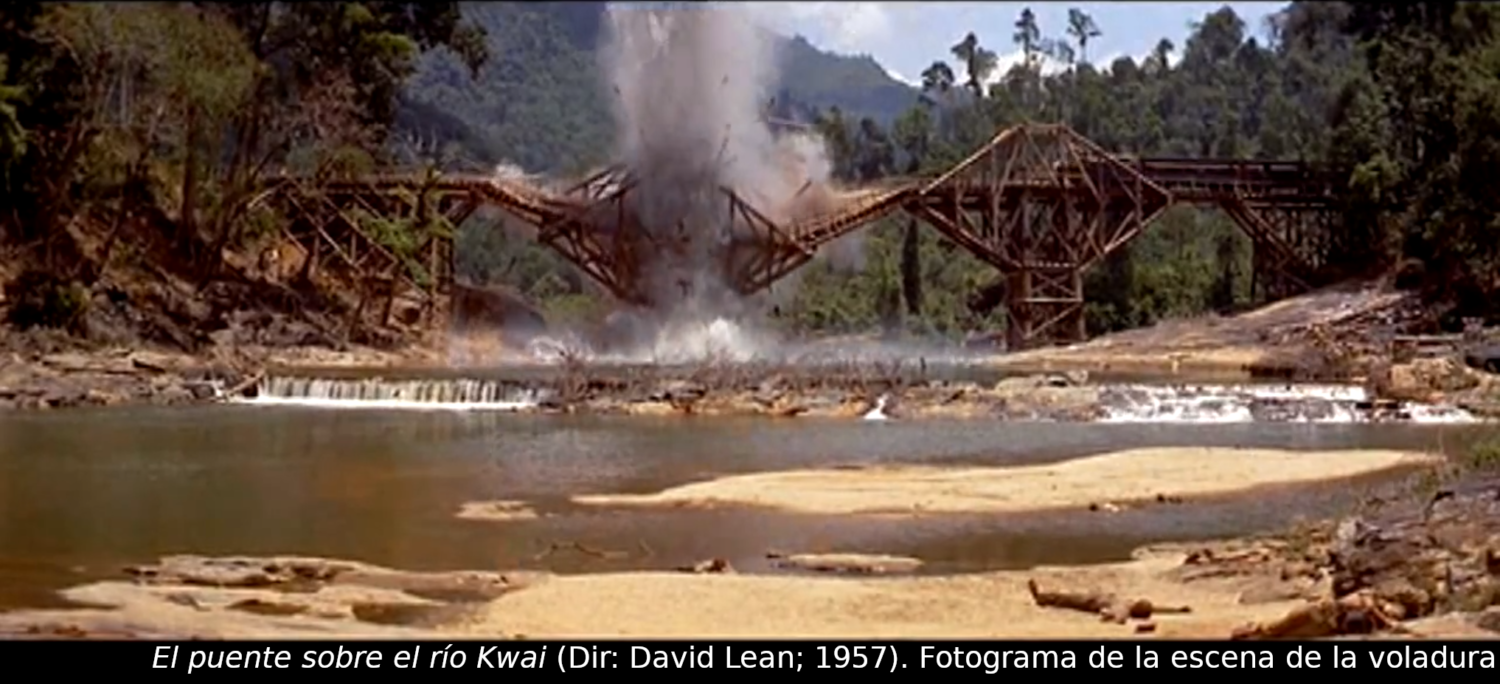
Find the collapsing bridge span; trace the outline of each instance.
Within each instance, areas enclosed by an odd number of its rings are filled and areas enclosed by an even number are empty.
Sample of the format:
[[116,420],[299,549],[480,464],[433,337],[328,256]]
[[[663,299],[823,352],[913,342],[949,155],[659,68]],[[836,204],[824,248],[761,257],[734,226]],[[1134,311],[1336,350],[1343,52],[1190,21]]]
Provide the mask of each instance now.
[[[977,308],[1003,304],[1009,316],[1008,341],[1012,348],[1084,339],[1082,273],[1137,235],[1172,204],[1185,203],[1221,207],[1253,240],[1257,286],[1272,297],[1287,296],[1314,285],[1322,269],[1330,241],[1332,185],[1326,177],[1297,162],[1131,158],[1113,155],[1060,124],[1025,124],[1001,131],[991,141],[945,173],[932,178],[908,179],[845,195],[835,211],[788,220],[774,221],[731,188],[720,188],[728,218],[737,228],[722,265],[731,285],[743,295],[755,294],[812,259],[820,247],[899,210],[998,269],[1000,283],[972,301]],[[481,207],[494,207],[537,229],[536,239],[560,253],[621,300],[650,306],[642,271],[651,254],[683,247],[656,231],[643,231],[632,215],[628,198],[636,183],[626,168],[611,167],[567,188],[549,189],[530,182],[491,177],[411,174],[318,179],[281,177],[265,196],[291,218],[285,232],[305,253],[306,272],[329,259],[366,294],[374,282],[388,303],[400,292],[417,293],[434,313],[452,285],[452,234],[427,229],[422,242],[398,257],[370,234],[369,218],[406,220],[415,226],[457,226]]]

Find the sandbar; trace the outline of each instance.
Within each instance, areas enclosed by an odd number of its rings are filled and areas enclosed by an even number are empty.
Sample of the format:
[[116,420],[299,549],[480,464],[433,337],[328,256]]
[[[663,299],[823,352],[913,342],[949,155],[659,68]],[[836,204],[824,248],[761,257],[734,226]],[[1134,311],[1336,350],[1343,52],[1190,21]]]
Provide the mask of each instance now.
[[893,466],[785,471],[731,476],[646,494],[598,494],[573,497],[576,504],[597,506],[678,507],[751,506],[805,514],[994,513],[1021,513],[1150,500],[1162,496],[1185,497],[1237,494],[1265,486],[1314,483],[1439,462],[1442,457],[1414,452],[1385,450],[1304,451],[1234,448],[1148,448],[1116,452],[1044,465],[1005,467],[956,467]]

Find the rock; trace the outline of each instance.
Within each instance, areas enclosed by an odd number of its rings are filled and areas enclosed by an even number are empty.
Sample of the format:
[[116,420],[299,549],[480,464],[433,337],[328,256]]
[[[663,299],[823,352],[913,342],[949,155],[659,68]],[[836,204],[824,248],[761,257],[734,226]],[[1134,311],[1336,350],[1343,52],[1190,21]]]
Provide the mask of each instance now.
[[707,388],[699,384],[686,381],[673,381],[665,384],[652,392],[649,398],[651,401],[674,402],[692,402],[702,398],[707,394]]
[[629,415],[640,416],[662,416],[675,415],[680,413],[679,409],[671,403],[653,400],[644,402],[633,402],[619,405],[618,409]]
[[97,406],[113,406],[125,403],[128,399],[128,397],[112,392],[100,389],[92,389],[85,394],[84,403]]
[[69,389],[57,389],[47,393],[41,402],[48,408],[70,408],[83,405],[87,396],[85,392]]
[[156,391],[154,398],[155,403],[166,405],[177,405],[195,402],[196,398],[193,392],[182,386],[178,385],[171,385]]
[[180,357],[148,351],[135,351],[128,357],[133,368],[159,373],[165,373],[174,371],[182,365]]
[[1382,378],[1374,382],[1390,398],[1407,401],[1430,402],[1442,395],[1468,391],[1482,385],[1483,381],[1477,372],[1446,358],[1419,358],[1408,363],[1391,365]]
[[678,568],[679,571],[696,574],[727,574],[734,573],[734,570],[727,560],[719,558],[713,558],[690,565]]
[[1490,632],[1500,633],[1500,609],[1491,607],[1474,617],[1474,624],[1480,628]]
[[1242,591],[1236,601],[1242,605],[1255,605],[1280,602],[1300,599],[1306,597],[1306,587],[1282,582],[1267,582],[1256,584]]
[[1464,355],[1464,362],[1468,367],[1489,373],[1495,373],[1500,374],[1500,345],[1488,345],[1471,350]]
[[184,386],[196,401],[206,401],[214,399],[218,397],[221,391],[216,384],[208,382],[193,382]]
[[547,320],[522,297],[503,288],[477,288],[456,284],[453,287],[453,326],[460,330],[497,330],[524,343],[547,333]]
[[1381,583],[1374,587],[1373,593],[1383,612],[1398,620],[1430,614],[1434,607],[1433,597],[1427,592],[1413,585],[1406,578],[1396,578]]
[[131,375],[138,371],[129,358],[102,358],[92,355],[70,352],[47,355],[41,358],[41,363],[46,367],[65,373],[93,373]]

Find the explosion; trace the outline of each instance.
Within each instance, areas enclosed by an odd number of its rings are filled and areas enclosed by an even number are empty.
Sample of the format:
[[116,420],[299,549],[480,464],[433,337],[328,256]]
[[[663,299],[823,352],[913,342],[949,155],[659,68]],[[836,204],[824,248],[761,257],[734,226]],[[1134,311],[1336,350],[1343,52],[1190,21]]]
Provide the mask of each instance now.
[[690,357],[703,356],[695,337],[702,335],[742,349],[715,352],[742,358],[757,351],[744,348],[755,336],[740,330],[755,309],[735,291],[728,277],[730,244],[750,237],[751,227],[730,217],[721,188],[728,188],[777,223],[827,209],[833,198],[827,185],[830,166],[821,139],[804,136],[775,136],[765,120],[764,111],[777,76],[772,36],[757,26],[745,10],[732,6],[669,10],[612,6],[607,11],[607,33],[601,53],[614,105],[620,161],[636,182],[628,210],[656,248],[641,257],[642,286],[656,307],[648,312],[621,312],[609,327],[611,340],[659,358],[675,349]]

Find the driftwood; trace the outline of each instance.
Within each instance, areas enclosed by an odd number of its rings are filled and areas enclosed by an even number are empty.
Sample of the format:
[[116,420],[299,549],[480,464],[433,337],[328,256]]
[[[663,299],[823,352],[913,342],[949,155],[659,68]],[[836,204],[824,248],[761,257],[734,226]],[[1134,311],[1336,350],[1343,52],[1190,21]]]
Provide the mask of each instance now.
[[1094,592],[1042,591],[1034,578],[1028,582],[1028,588],[1036,605],[1040,607],[1053,607],[1095,614],[1107,621],[1123,623],[1130,619],[1144,620],[1159,614],[1184,614],[1192,612],[1188,606],[1162,606],[1144,598],[1122,599],[1113,594]]
[[1384,612],[1372,596],[1362,593],[1335,599],[1325,599],[1296,607],[1279,619],[1244,626],[1235,630],[1230,637],[1235,640],[1301,639],[1373,633],[1379,631],[1403,631],[1396,620]]
[[265,370],[262,369],[243,380],[227,390],[224,394],[230,397],[240,396],[245,393],[251,388],[257,386],[261,381],[265,379],[267,374]]

